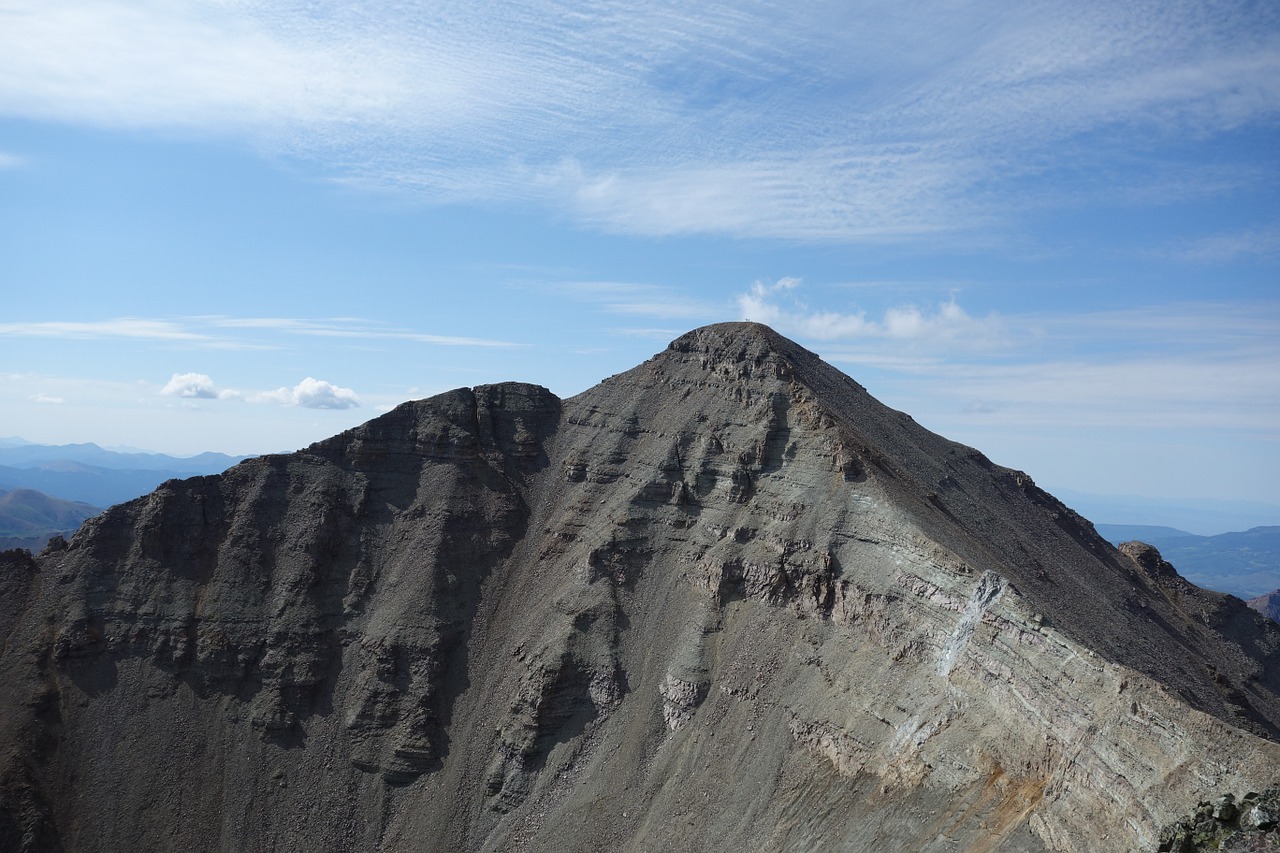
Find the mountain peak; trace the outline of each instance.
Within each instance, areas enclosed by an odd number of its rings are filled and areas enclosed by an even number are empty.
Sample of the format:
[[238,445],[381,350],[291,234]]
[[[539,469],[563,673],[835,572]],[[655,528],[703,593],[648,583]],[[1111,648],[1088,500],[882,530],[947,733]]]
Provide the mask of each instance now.
[[736,348],[760,350],[792,348],[798,346],[767,325],[752,321],[735,321],[711,324],[694,329],[678,337],[669,344],[669,349],[682,352],[697,351],[718,351]]
[[767,362],[788,363],[819,361],[818,356],[764,324],[743,321],[713,324],[694,329],[671,342],[666,350],[674,353],[703,355],[708,361],[734,363],[748,367],[761,365]]
[[1203,787],[1261,791],[1280,764],[1280,630],[1234,600],[1166,580],[1112,549],[1086,522],[1029,480],[883,406],[832,365],[760,323],[725,323],[694,330],[645,363],[565,401],[536,386],[512,383],[457,390],[408,404],[303,452],[248,460],[221,475],[175,481],[89,521],[66,547],[13,563],[0,582],[0,838],[21,819],[69,849],[254,849],[287,831],[295,849],[403,850],[782,849],[935,849],[940,843],[1002,851],[1094,850],[1103,825],[1109,850],[1153,847],[1158,827],[1203,798]]

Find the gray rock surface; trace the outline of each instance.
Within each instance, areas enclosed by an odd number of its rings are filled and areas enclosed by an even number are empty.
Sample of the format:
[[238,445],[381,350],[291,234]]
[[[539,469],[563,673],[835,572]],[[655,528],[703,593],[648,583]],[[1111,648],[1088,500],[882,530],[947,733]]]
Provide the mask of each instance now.
[[1280,622],[1280,588],[1269,593],[1250,599],[1247,603],[1250,608],[1275,621]]
[[1280,850],[1280,786],[1274,786],[1262,792],[1250,791],[1238,800],[1234,794],[1226,793],[1212,799],[1199,801],[1195,812],[1167,826],[1161,831],[1158,848],[1159,853],[1197,853],[1201,851],[1221,851],[1225,853],[1250,853]]
[[799,346],[756,324],[724,324],[691,331],[651,360],[568,401],[519,383],[462,389],[410,404],[296,454],[249,459],[223,474],[173,482],[87,522],[70,543],[32,558],[16,552],[0,560],[0,850],[136,850],[579,851],[602,850],[1155,850],[1161,830],[1217,790],[1264,791],[1280,768],[1280,629],[1233,598],[1196,589],[1147,549],[1113,549],[1087,522],[1022,475],[923,429]]

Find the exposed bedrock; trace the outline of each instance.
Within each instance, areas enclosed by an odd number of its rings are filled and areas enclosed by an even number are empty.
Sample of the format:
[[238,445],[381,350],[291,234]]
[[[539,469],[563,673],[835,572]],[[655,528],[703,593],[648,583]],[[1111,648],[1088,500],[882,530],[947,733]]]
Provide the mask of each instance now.
[[727,324],[691,331],[648,362],[563,402],[541,387],[513,383],[454,391],[400,408],[298,453],[247,460],[223,475],[174,482],[92,520],[62,549],[1,559],[0,850],[149,850],[1140,850],[1157,848],[1160,832],[1221,791],[1266,791],[1280,766],[1280,628],[1231,598],[1194,588],[1153,552],[1110,546],[1080,517],[1029,480],[877,403],[851,379],[762,325]]

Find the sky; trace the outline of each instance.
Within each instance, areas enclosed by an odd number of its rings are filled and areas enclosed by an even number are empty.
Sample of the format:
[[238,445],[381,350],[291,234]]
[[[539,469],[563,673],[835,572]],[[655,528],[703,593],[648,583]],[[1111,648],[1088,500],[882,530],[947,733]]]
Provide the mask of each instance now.
[[567,398],[648,358],[684,331],[710,322],[757,319],[806,346],[924,425],[1029,474],[1048,490],[1280,504],[1280,5],[1273,2],[906,2],[706,3],[186,0],[0,0],[0,434],[42,443],[92,442],[179,454],[287,452],[365,421],[405,400],[505,379],[536,382]]

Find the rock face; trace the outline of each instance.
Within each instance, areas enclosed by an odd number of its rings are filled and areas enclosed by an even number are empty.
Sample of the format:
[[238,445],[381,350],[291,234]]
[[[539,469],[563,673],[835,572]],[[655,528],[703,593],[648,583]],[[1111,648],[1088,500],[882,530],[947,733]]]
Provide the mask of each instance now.
[[1021,475],[923,429],[802,348],[758,324],[724,324],[690,332],[653,359],[568,401],[520,383],[462,389],[410,404],[296,454],[247,460],[224,474],[173,482],[89,521],[65,548],[0,560],[0,849],[28,850],[975,850],[1154,850],[1164,828],[1216,790],[1265,791],[1280,766],[1280,629],[1233,598],[1190,586],[1151,550],[1110,547],[1088,523]]
[[1225,853],[1261,853],[1280,848],[1280,785],[1261,792],[1247,792],[1240,801],[1230,792],[1214,799],[1199,802],[1195,812],[1162,830],[1158,850],[1162,853],[1197,853],[1201,851],[1221,851]]
[[1280,589],[1249,600],[1246,604],[1251,608],[1274,621],[1280,622]]

